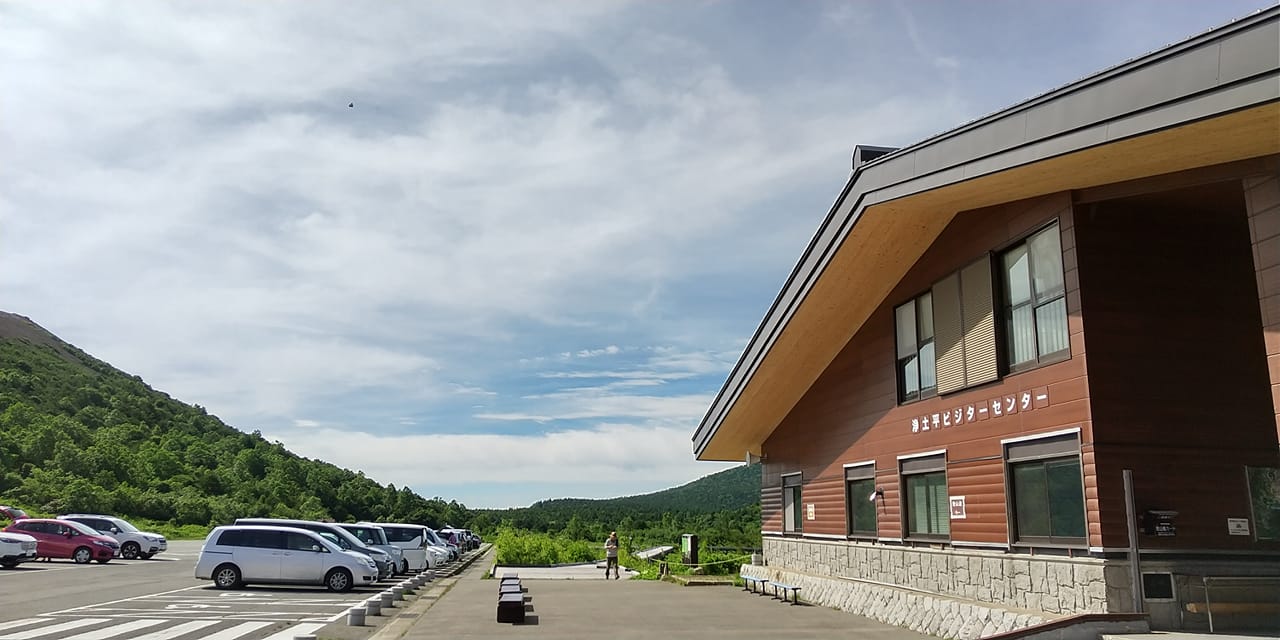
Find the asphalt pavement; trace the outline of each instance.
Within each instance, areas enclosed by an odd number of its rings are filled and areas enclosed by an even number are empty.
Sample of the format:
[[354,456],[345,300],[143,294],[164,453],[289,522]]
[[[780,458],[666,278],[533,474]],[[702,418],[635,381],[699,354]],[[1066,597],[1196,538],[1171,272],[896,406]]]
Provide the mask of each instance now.
[[566,640],[679,639],[748,639],[807,638],[877,640],[922,640],[930,637],[834,609],[805,605],[794,606],[730,586],[685,587],[659,581],[534,577],[534,570],[513,569],[525,573],[522,582],[528,602],[525,624],[497,623],[496,606],[499,581],[484,577],[493,568],[492,551],[455,577],[436,581],[394,621],[380,628],[369,640],[418,640],[500,638],[553,638]]

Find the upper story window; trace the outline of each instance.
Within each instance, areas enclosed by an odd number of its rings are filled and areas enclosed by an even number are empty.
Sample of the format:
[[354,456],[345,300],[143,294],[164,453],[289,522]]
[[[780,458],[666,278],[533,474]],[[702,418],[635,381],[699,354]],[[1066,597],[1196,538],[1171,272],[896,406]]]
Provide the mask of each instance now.
[[[1069,349],[1065,288],[1059,225],[1055,222],[995,257],[985,256],[935,282],[929,292],[895,308],[896,365],[899,403],[910,402],[934,394],[948,394],[999,379],[1001,371],[1016,371],[1067,357]],[[998,346],[997,323],[1002,323],[1005,346],[1003,363]],[[993,269],[998,272],[1000,288],[998,295],[993,280]]]
[[1012,371],[1066,355],[1069,349],[1066,302],[1059,226],[1056,222],[1001,254],[1002,316],[1005,327],[1005,345],[1008,368]]
[[897,369],[899,400],[903,402],[914,400],[934,393],[937,388],[934,337],[932,293],[927,293],[895,309]]

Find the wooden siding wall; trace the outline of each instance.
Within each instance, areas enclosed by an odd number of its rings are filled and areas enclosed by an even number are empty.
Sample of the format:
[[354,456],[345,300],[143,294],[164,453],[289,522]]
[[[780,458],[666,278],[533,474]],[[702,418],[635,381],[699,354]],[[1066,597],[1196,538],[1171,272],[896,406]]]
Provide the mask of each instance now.
[[1269,369],[1273,409],[1277,409],[1276,418],[1277,433],[1280,434],[1280,173],[1275,168],[1275,162],[1268,173],[1245,178],[1244,183],[1246,205],[1250,219],[1249,225],[1257,275],[1256,279]]
[[[1074,235],[1069,194],[1057,194],[959,214],[803,397],[764,444],[765,465],[762,495],[763,530],[781,532],[779,483],[772,480],[782,473],[803,471],[802,502],[815,505],[815,520],[804,522],[804,533],[843,535],[847,527],[843,483],[843,464],[875,460],[878,486],[886,493],[877,508],[879,538],[903,538],[900,479],[897,456],[946,448],[951,495],[965,495],[968,518],[951,521],[951,540],[1001,545],[1009,543],[1001,438],[1079,426],[1084,443],[1091,441]],[[929,289],[933,283],[991,250],[1009,245],[1056,218],[1061,228],[1072,358],[967,390],[899,406],[896,399],[893,307]],[[1048,393],[1048,406],[960,426],[912,433],[911,419],[1036,389]],[[1095,492],[1087,504],[1092,527],[1098,506]]]
[[1092,484],[1090,494],[1099,504],[1101,529],[1102,547],[1117,548],[1127,546],[1122,469],[1133,469],[1137,509],[1176,509],[1177,535],[1170,537],[1141,536],[1143,548],[1216,549],[1263,549],[1249,536],[1229,536],[1226,519],[1251,517],[1244,465],[1275,465],[1278,453],[1276,419],[1271,392],[1242,182],[1230,181],[1078,205],[1075,216],[1083,316],[1087,324],[1089,398],[1093,416]]

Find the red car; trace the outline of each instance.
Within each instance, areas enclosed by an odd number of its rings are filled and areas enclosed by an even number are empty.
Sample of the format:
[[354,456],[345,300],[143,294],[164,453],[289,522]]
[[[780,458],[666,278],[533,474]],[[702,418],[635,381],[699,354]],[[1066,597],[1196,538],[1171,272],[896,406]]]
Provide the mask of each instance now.
[[113,539],[103,535],[80,523],[58,519],[24,518],[6,527],[4,531],[27,534],[37,539],[37,557],[50,558],[69,558],[80,565],[96,559],[99,563],[107,563],[119,552],[119,544]]

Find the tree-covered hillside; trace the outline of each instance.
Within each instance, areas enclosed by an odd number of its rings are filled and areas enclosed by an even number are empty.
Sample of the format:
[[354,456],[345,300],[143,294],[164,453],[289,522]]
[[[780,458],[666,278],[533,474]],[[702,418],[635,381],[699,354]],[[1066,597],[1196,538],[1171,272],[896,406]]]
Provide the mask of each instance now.
[[200,407],[184,404],[66,343],[21,316],[0,312],[0,503],[14,503],[47,513],[78,511],[112,513],[173,523],[201,525],[219,524],[247,516],[388,520],[464,526],[471,516],[465,506],[437,498],[427,500],[406,488],[380,484],[360,473],[294,455],[278,443],[234,429]]
[[483,528],[502,523],[521,529],[539,532],[558,533],[570,539],[602,540],[609,530],[624,532],[639,544],[675,544],[682,533],[697,533],[706,545],[757,549],[760,545],[760,467],[739,466],[707,476],[682,486],[649,494],[600,500],[578,499],[560,499],[541,501],[525,508],[475,511],[474,523]]

